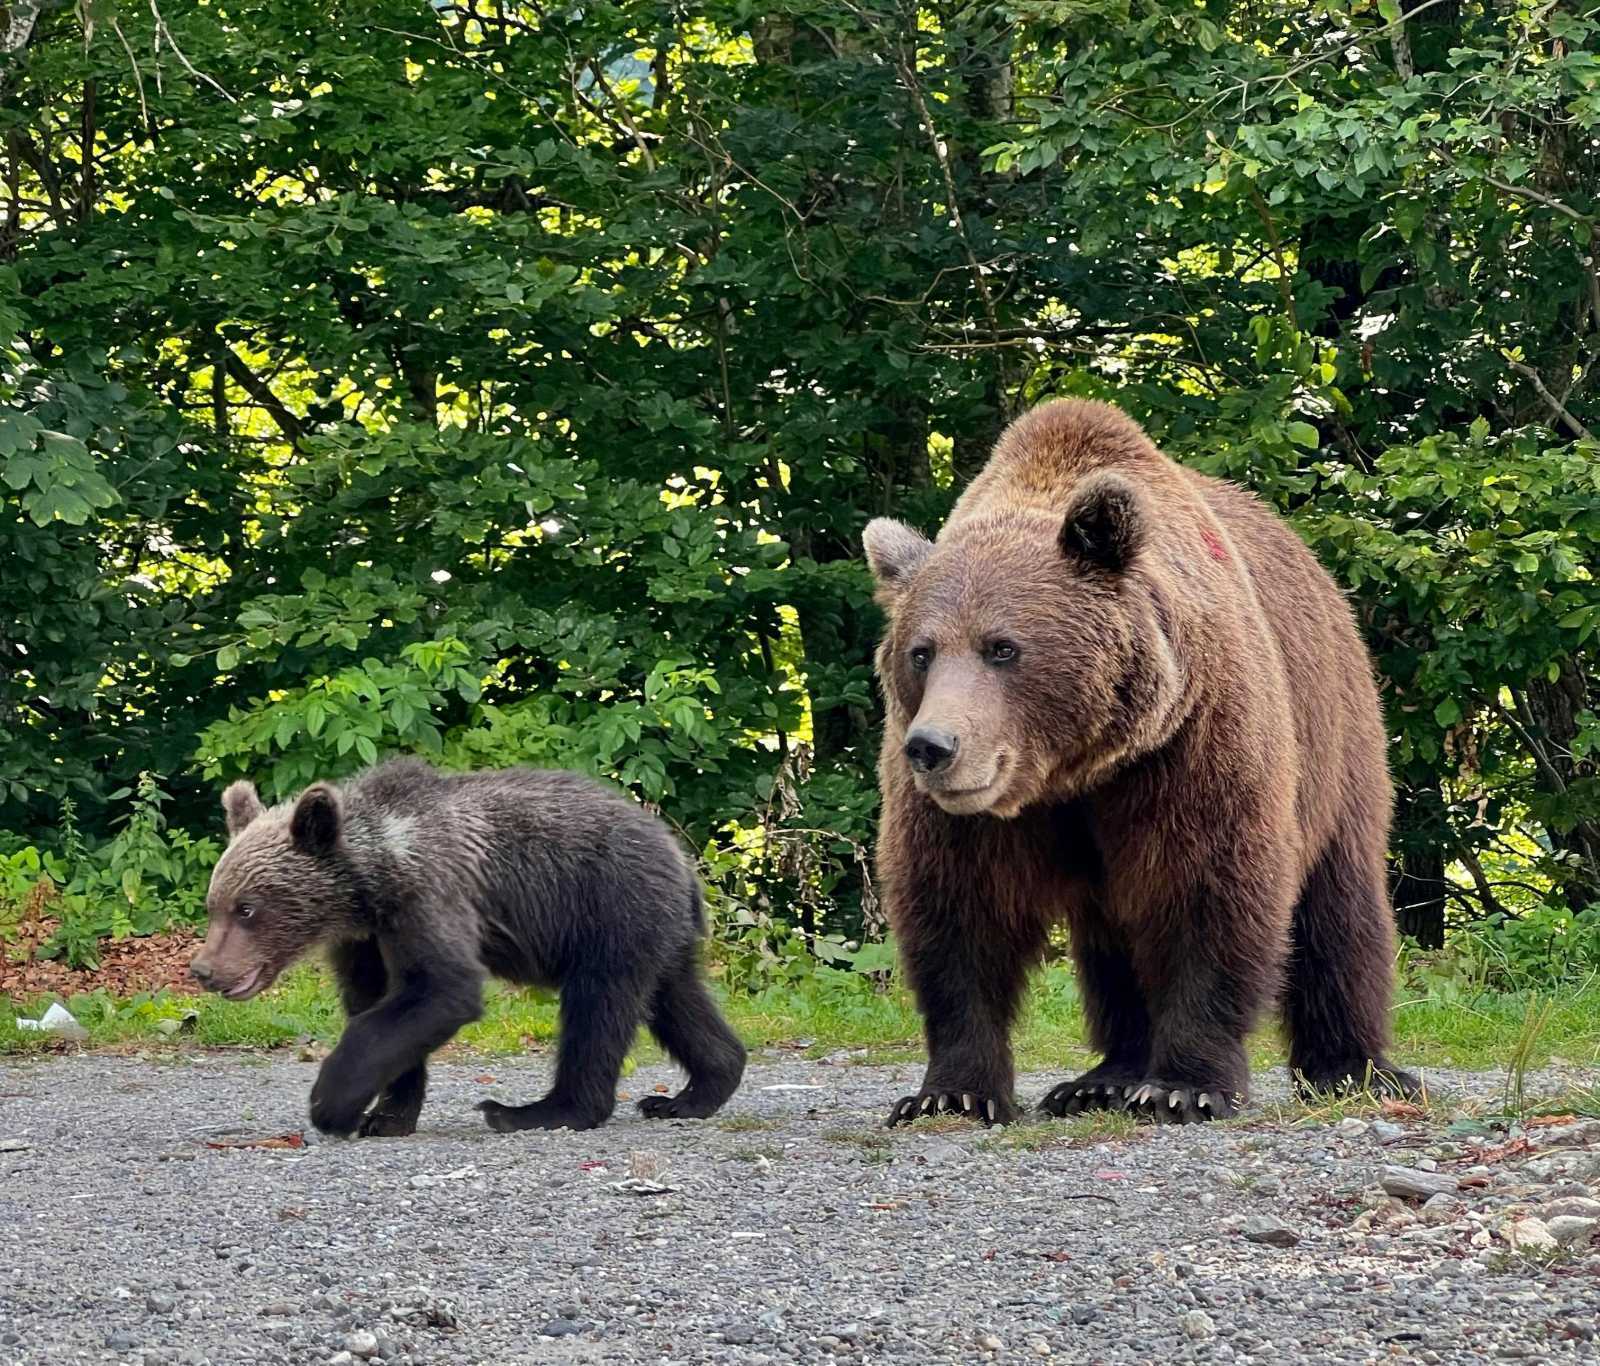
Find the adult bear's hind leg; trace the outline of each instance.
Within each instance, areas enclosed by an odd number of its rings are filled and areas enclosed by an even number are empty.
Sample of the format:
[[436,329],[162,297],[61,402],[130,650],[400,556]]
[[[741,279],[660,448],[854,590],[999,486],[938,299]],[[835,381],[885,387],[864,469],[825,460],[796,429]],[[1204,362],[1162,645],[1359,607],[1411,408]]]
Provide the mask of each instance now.
[[1419,1079],[1395,1066],[1387,1057],[1395,945],[1386,892],[1380,824],[1376,833],[1344,830],[1318,861],[1305,885],[1293,917],[1293,944],[1284,1014],[1290,1035],[1290,1073],[1301,1093],[1365,1090],[1411,1098],[1422,1091]]

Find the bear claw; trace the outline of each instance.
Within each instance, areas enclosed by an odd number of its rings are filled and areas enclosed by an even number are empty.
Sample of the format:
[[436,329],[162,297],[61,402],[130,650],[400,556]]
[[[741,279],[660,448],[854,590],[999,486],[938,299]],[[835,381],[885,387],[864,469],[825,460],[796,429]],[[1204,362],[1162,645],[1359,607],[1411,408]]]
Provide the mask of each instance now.
[[902,1098],[892,1107],[885,1127],[908,1124],[918,1119],[939,1114],[957,1115],[978,1121],[986,1126],[1010,1123],[1018,1117],[1015,1104],[1002,1097],[995,1097],[973,1092],[928,1092]]

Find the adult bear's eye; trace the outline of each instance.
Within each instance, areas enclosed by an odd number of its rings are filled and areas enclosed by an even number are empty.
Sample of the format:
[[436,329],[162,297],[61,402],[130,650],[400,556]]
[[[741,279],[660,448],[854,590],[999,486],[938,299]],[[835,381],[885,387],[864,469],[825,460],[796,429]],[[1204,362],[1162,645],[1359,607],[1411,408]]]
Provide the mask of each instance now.
[[910,659],[913,669],[918,672],[926,672],[930,665],[933,651],[926,647],[918,647],[911,650]]
[[987,648],[986,655],[989,663],[996,664],[1004,664],[1014,661],[1018,654],[1018,648],[1014,643],[1007,640],[1000,640],[991,643]]

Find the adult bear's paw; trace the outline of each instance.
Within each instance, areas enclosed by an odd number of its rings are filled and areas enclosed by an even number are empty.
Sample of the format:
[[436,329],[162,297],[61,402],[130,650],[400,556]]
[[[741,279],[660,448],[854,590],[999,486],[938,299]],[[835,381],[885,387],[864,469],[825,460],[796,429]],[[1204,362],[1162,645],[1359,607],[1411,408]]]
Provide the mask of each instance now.
[[323,1062],[310,1097],[310,1115],[313,1125],[321,1132],[338,1136],[349,1136],[357,1132],[364,1114],[378,1094],[379,1083],[360,1063],[353,1061],[337,1047]]
[[1038,1109],[1060,1119],[1099,1110],[1122,1110],[1125,1106],[1127,1094],[1143,1083],[1142,1074],[1101,1065],[1072,1080],[1057,1085],[1041,1100]]
[[926,1090],[915,1095],[902,1097],[892,1108],[886,1122],[886,1128],[910,1123],[917,1119],[940,1114],[953,1114],[980,1121],[986,1126],[1012,1123],[1020,1118],[1020,1112],[1012,1098],[973,1091]]
[[1320,1096],[1370,1093],[1379,1097],[1391,1097],[1411,1101],[1422,1099],[1425,1090],[1420,1079],[1382,1057],[1371,1059],[1357,1057],[1351,1059],[1305,1064],[1292,1072],[1296,1091],[1303,1100]]
[[1142,1120],[1158,1123],[1192,1123],[1232,1117],[1238,1113],[1243,1103],[1242,1090],[1221,1083],[1203,1086],[1171,1084],[1156,1078],[1148,1078],[1124,1089],[1123,1107]]

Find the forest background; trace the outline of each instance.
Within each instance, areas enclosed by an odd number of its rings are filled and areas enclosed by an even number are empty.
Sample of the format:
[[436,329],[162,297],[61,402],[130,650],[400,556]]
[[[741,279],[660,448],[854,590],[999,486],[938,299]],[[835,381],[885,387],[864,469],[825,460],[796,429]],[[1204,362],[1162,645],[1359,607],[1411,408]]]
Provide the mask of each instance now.
[[1012,415],[1051,395],[1103,396],[1127,407],[1175,458],[1247,485],[1284,512],[1349,592],[1379,669],[1399,795],[1392,882],[1409,965],[1436,992],[1586,982],[1600,967],[1600,585],[1600,158],[1600,7],[1575,0],[1255,0],[1044,0],[1010,3],[564,3],[245,0],[14,0],[0,11],[0,926],[9,956],[94,966],[109,943],[197,924],[220,836],[219,786],[247,773],[273,798],[401,751],[457,767],[546,762],[603,774],[661,808],[700,854],[714,896],[714,967],[729,993],[853,980],[881,988],[893,962],[870,880],[879,709],[870,660],[879,625],[858,543],[865,520],[888,512],[931,531]]

